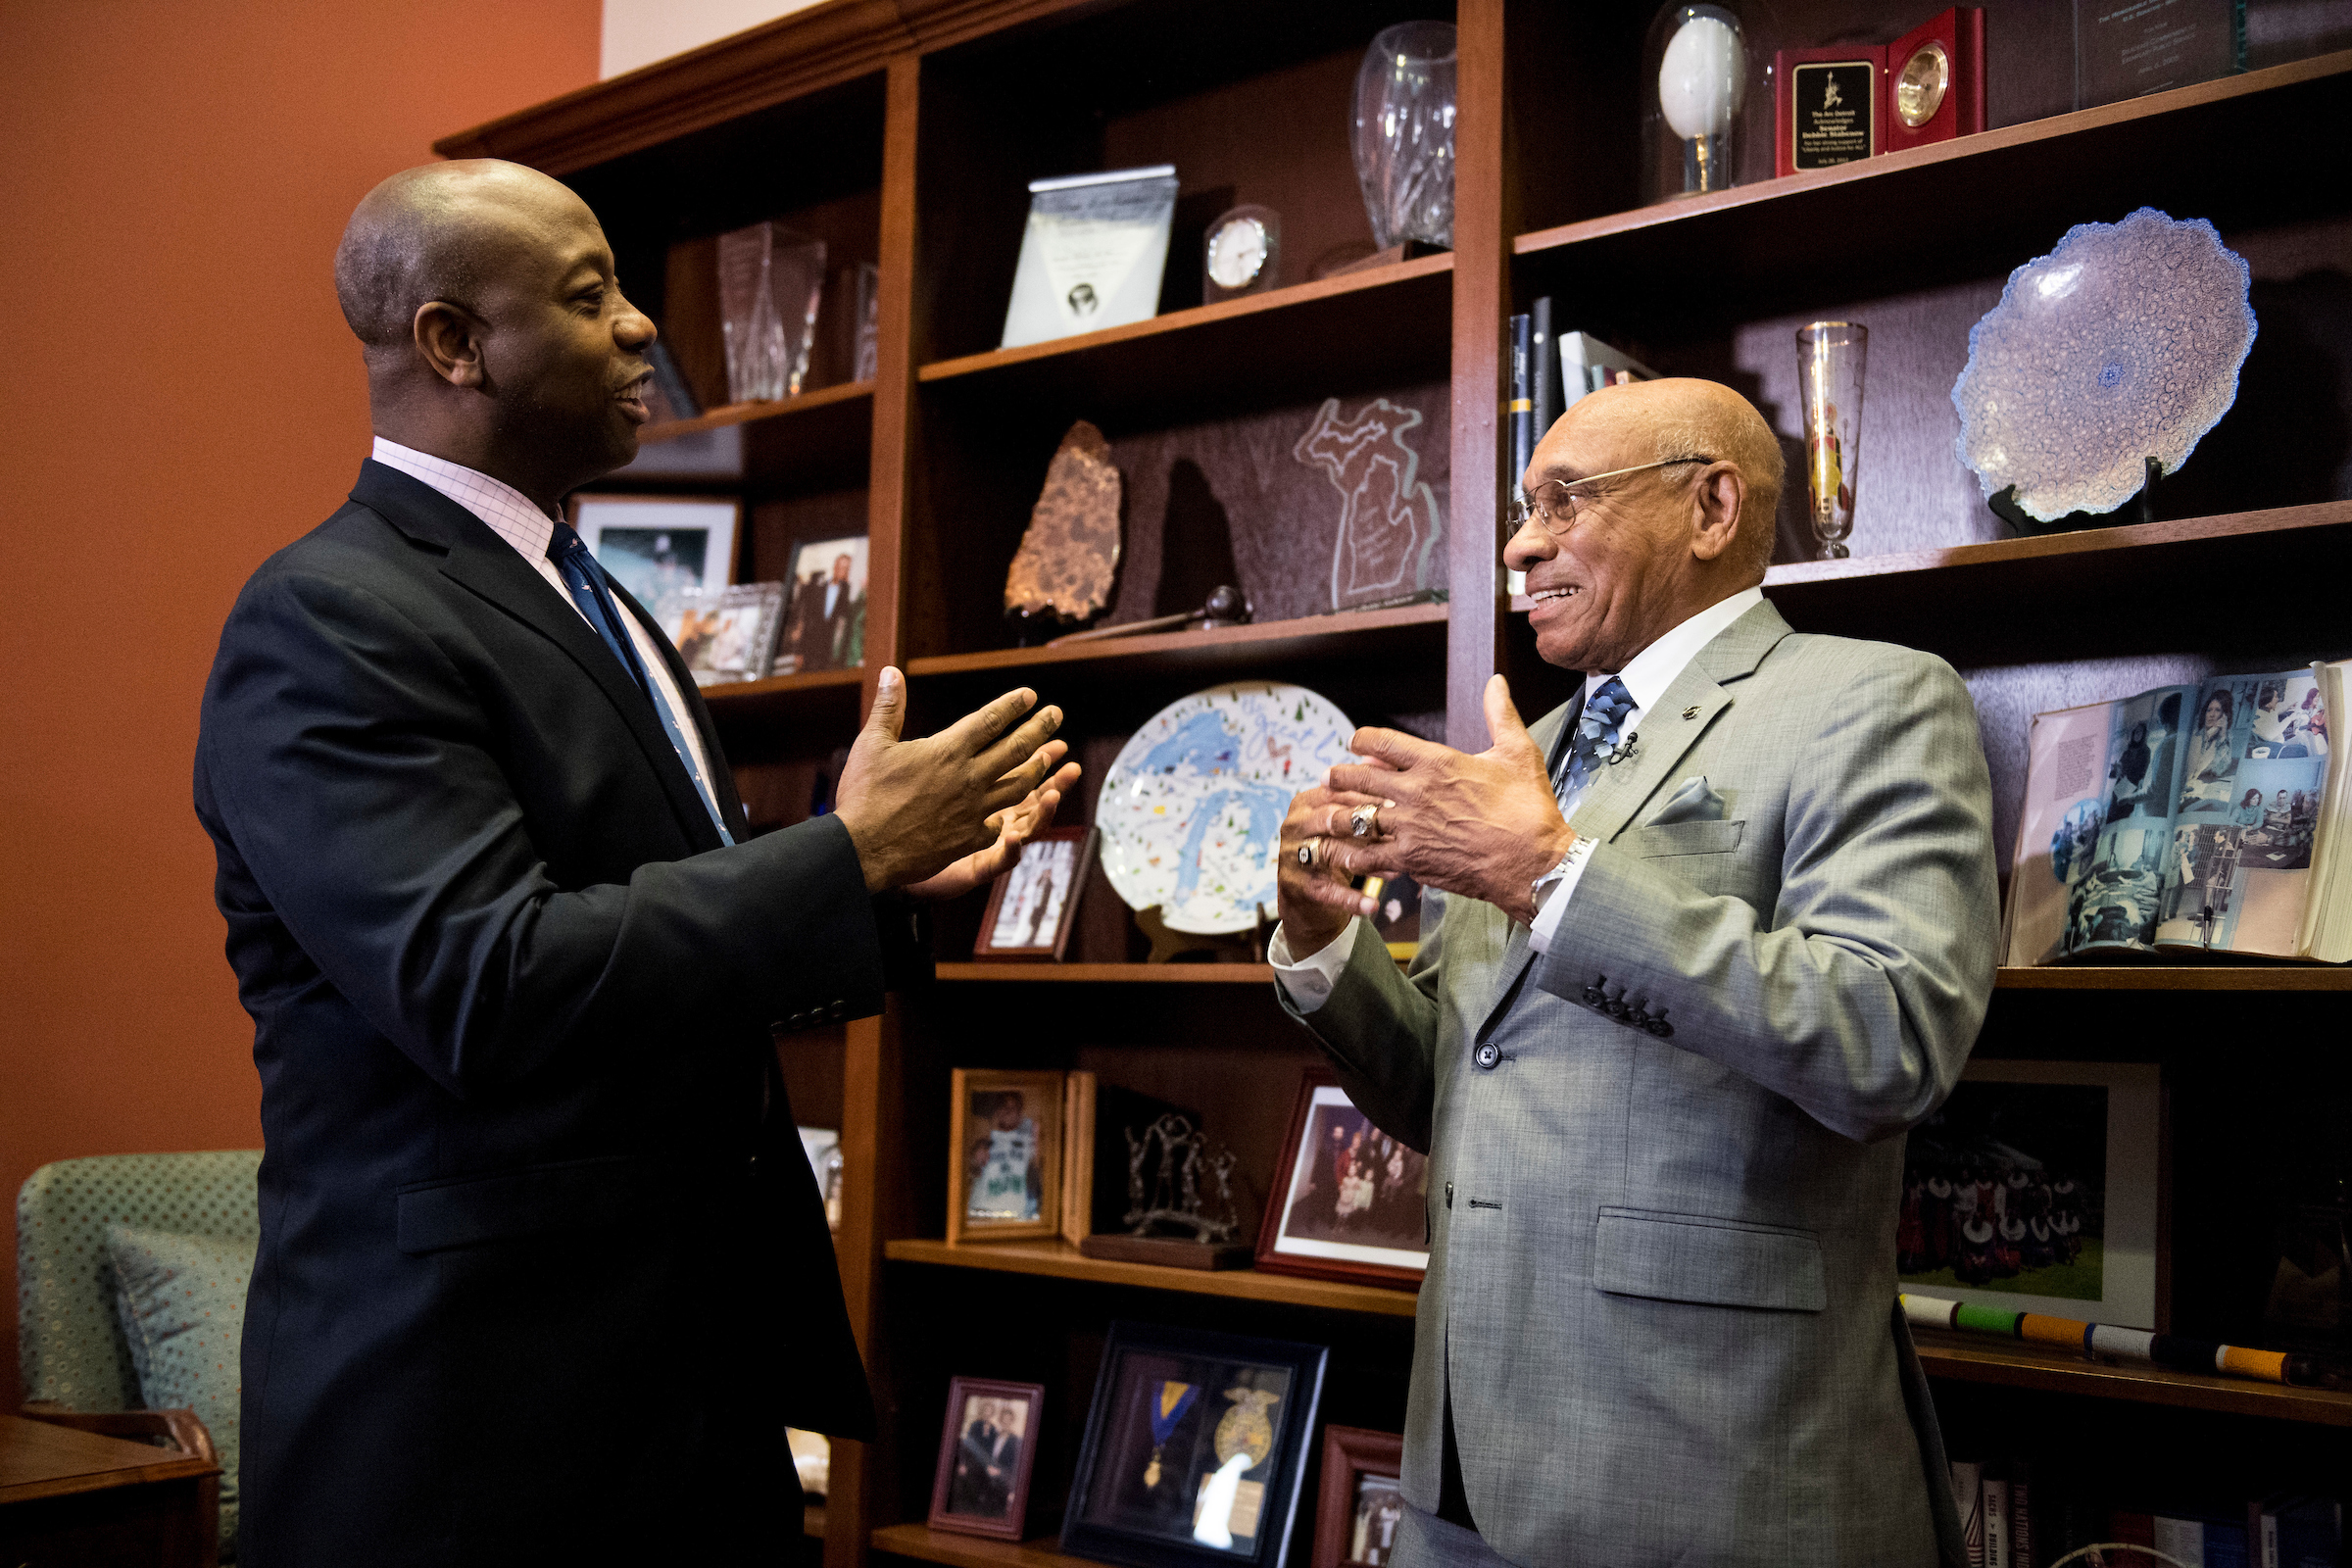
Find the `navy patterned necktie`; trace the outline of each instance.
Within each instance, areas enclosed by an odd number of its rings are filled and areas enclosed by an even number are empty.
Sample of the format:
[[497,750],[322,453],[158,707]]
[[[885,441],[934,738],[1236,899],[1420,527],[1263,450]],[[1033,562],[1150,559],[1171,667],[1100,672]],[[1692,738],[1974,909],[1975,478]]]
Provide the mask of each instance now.
[[1614,675],[1601,684],[1589,701],[1578,723],[1558,792],[1564,800],[1582,791],[1592,780],[1605,751],[1613,751],[1621,745],[1620,730],[1627,714],[1635,707],[1629,690]]
[[714,793],[697,763],[671,706],[644,667],[600,564],[573,528],[559,520],[551,537],[548,554],[587,620],[652,705],[680,762],[693,783],[724,844],[734,844],[715,802]]

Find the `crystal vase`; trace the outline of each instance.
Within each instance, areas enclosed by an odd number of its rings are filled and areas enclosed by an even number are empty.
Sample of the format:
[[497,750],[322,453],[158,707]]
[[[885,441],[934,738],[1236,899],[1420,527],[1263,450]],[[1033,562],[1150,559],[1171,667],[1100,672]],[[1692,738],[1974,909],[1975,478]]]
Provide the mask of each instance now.
[[1453,213],[1453,168],[1456,102],[1455,27],[1444,22],[1412,22],[1392,26],[1376,36],[1358,72],[1353,98],[1352,154],[1376,245],[1383,250],[1411,239],[1450,249]]
[[1799,389],[1803,417],[1808,516],[1823,559],[1845,558],[1849,553],[1845,542],[1853,527],[1868,333],[1864,326],[1842,321],[1816,321],[1797,331]]

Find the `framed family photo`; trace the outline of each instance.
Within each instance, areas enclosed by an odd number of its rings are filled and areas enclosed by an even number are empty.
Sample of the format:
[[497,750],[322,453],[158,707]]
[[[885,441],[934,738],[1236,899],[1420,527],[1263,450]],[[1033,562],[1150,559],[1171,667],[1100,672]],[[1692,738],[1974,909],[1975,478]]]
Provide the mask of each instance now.
[[1034,836],[1017,862],[993,883],[973,956],[979,960],[1062,959],[1073,925],[1079,895],[1093,860],[1096,832],[1091,826],[1053,827]]
[[1330,1074],[1310,1069],[1300,1085],[1257,1241],[1255,1266],[1258,1270],[1416,1289],[1427,1270],[1426,1156],[1372,1124]]
[[1329,1352],[1324,1347],[1116,1321],[1109,1328],[1061,1535],[1064,1552],[1132,1568],[1250,1564],[1253,1568],[1284,1568]]
[[860,667],[863,663],[868,554],[868,537],[860,534],[795,541],[787,573],[784,620],[774,667],[779,674]]
[[1388,1567],[1404,1511],[1400,1488],[1402,1435],[1331,1425],[1325,1429],[1321,1489],[1311,1568]]
[[674,594],[660,616],[662,625],[699,687],[763,679],[772,663],[783,600],[783,585],[758,582],[712,590],[690,588]]
[[1062,1118],[1066,1075],[1053,1071],[1004,1071],[957,1068],[953,1071],[947,1240],[952,1244],[1054,1236],[1059,1231],[1062,1213]]
[[1984,1060],[1972,1060],[1945,1104],[1909,1134],[1896,1235],[1898,1279],[1907,1293],[2159,1332],[2168,1329],[2164,1110],[2160,1069],[2154,1064]]
[[733,582],[741,511],[740,502],[726,499],[607,495],[576,498],[573,526],[610,577],[624,587],[659,619],[665,618],[667,603],[685,589],[717,592]]
[[1042,1385],[1006,1383],[957,1377],[951,1382],[928,1522],[935,1529],[1018,1541],[1024,1533],[1044,1393]]

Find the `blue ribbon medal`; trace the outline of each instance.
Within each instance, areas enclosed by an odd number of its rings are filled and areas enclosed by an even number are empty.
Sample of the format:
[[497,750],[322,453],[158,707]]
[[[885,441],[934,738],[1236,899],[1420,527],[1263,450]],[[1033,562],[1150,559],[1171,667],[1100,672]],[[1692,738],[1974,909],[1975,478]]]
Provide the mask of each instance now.
[[1154,1446],[1153,1453],[1142,1479],[1148,1489],[1156,1488],[1161,1478],[1161,1453],[1167,1441],[1198,1398],[1199,1386],[1182,1382],[1164,1381],[1159,1383],[1149,1413],[1151,1430]]

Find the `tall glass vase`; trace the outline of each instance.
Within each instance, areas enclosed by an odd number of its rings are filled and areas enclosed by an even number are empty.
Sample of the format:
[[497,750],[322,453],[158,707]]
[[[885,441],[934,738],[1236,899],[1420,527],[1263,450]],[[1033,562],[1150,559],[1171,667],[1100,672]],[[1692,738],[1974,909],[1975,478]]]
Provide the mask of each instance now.
[[1453,172],[1456,102],[1455,27],[1442,22],[1413,22],[1386,28],[1372,42],[1356,77],[1353,106],[1353,157],[1376,245],[1383,250],[1411,239],[1450,249],[1453,215]]
[[1860,324],[1838,321],[1816,321],[1797,331],[1799,389],[1803,415],[1808,516],[1823,559],[1840,559],[1850,554],[1846,545],[1854,521],[1868,332]]
[[771,401],[799,394],[806,376],[825,273],[826,252],[823,241],[796,234],[769,221],[721,234],[717,241],[720,305],[730,402]]

